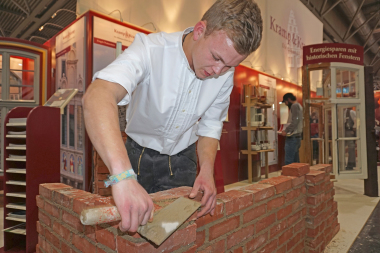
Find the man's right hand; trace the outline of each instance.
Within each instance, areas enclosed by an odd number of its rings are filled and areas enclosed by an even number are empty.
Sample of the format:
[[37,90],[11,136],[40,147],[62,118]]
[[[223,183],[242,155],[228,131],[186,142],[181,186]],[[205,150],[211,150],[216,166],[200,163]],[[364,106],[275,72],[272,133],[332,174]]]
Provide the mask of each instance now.
[[112,194],[116,205],[121,216],[122,220],[119,225],[120,230],[124,232],[128,231],[131,232],[136,232],[140,224],[141,225],[145,225],[152,216],[153,216],[154,208],[153,202],[151,198],[142,186],[135,180],[131,179],[127,180],[123,180],[119,182],[112,186]]

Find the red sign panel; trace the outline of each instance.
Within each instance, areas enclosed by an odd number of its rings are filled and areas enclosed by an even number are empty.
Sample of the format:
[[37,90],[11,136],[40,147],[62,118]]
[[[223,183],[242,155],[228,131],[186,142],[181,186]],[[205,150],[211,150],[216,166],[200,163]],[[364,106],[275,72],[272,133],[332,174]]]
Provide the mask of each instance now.
[[325,43],[323,44],[319,44],[304,46],[303,49],[303,65],[313,64],[317,63],[328,62],[339,62],[355,64],[359,65],[363,65],[363,55],[364,55],[362,46],[348,44],[338,43]]
[[70,52],[71,49],[69,45],[68,47],[67,47],[56,54],[56,58],[58,58],[63,55],[69,52]]

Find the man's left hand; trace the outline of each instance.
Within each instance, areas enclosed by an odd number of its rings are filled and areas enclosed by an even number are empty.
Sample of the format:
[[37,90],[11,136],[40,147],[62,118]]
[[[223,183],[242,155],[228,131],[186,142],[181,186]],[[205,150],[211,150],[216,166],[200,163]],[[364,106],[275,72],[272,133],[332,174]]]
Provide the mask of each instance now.
[[203,191],[203,196],[201,202],[202,210],[198,213],[197,218],[198,218],[209,213],[214,216],[215,206],[216,208],[216,195],[217,193],[215,185],[214,178],[213,174],[211,172],[214,170],[201,169],[200,172],[194,183],[192,190],[189,196],[191,198],[195,198],[199,190]]

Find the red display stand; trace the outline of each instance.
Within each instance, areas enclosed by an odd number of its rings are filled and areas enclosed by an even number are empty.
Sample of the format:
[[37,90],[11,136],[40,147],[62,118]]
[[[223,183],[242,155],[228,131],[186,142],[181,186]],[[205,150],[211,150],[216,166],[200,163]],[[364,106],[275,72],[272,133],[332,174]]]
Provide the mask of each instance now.
[[[38,208],[36,204],[36,199],[39,189],[39,184],[59,182],[60,178],[59,162],[60,162],[60,108],[38,106],[34,108],[26,107],[17,107],[11,110],[7,115],[5,119],[4,134],[4,183],[4,229],[10,228],[25,222],[24,233],[21,229],[4,232],[4,252],[22,252],[35,252],[35,248],[38,241],[38,234],[36,230],[36,222],[38,219]],[[26,215],[24,218],[20,217],[11,217],[7,215],[11,212],[16,212],[22,210],[26,210]],[[26,117],[26,121],[20,120]],[[14,119],[18,119],[16,123]]]

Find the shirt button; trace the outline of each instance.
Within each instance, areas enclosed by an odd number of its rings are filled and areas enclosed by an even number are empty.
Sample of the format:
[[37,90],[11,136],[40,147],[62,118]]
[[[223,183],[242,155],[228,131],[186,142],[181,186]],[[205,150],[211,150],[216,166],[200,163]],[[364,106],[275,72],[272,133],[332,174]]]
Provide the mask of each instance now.
[[179,126],[176,126],[176,128],[179,128]]
[[190,95],[191,91],[191,89],[189,92]]
[[182,110],[182,112],[185,112],[185,110]]

